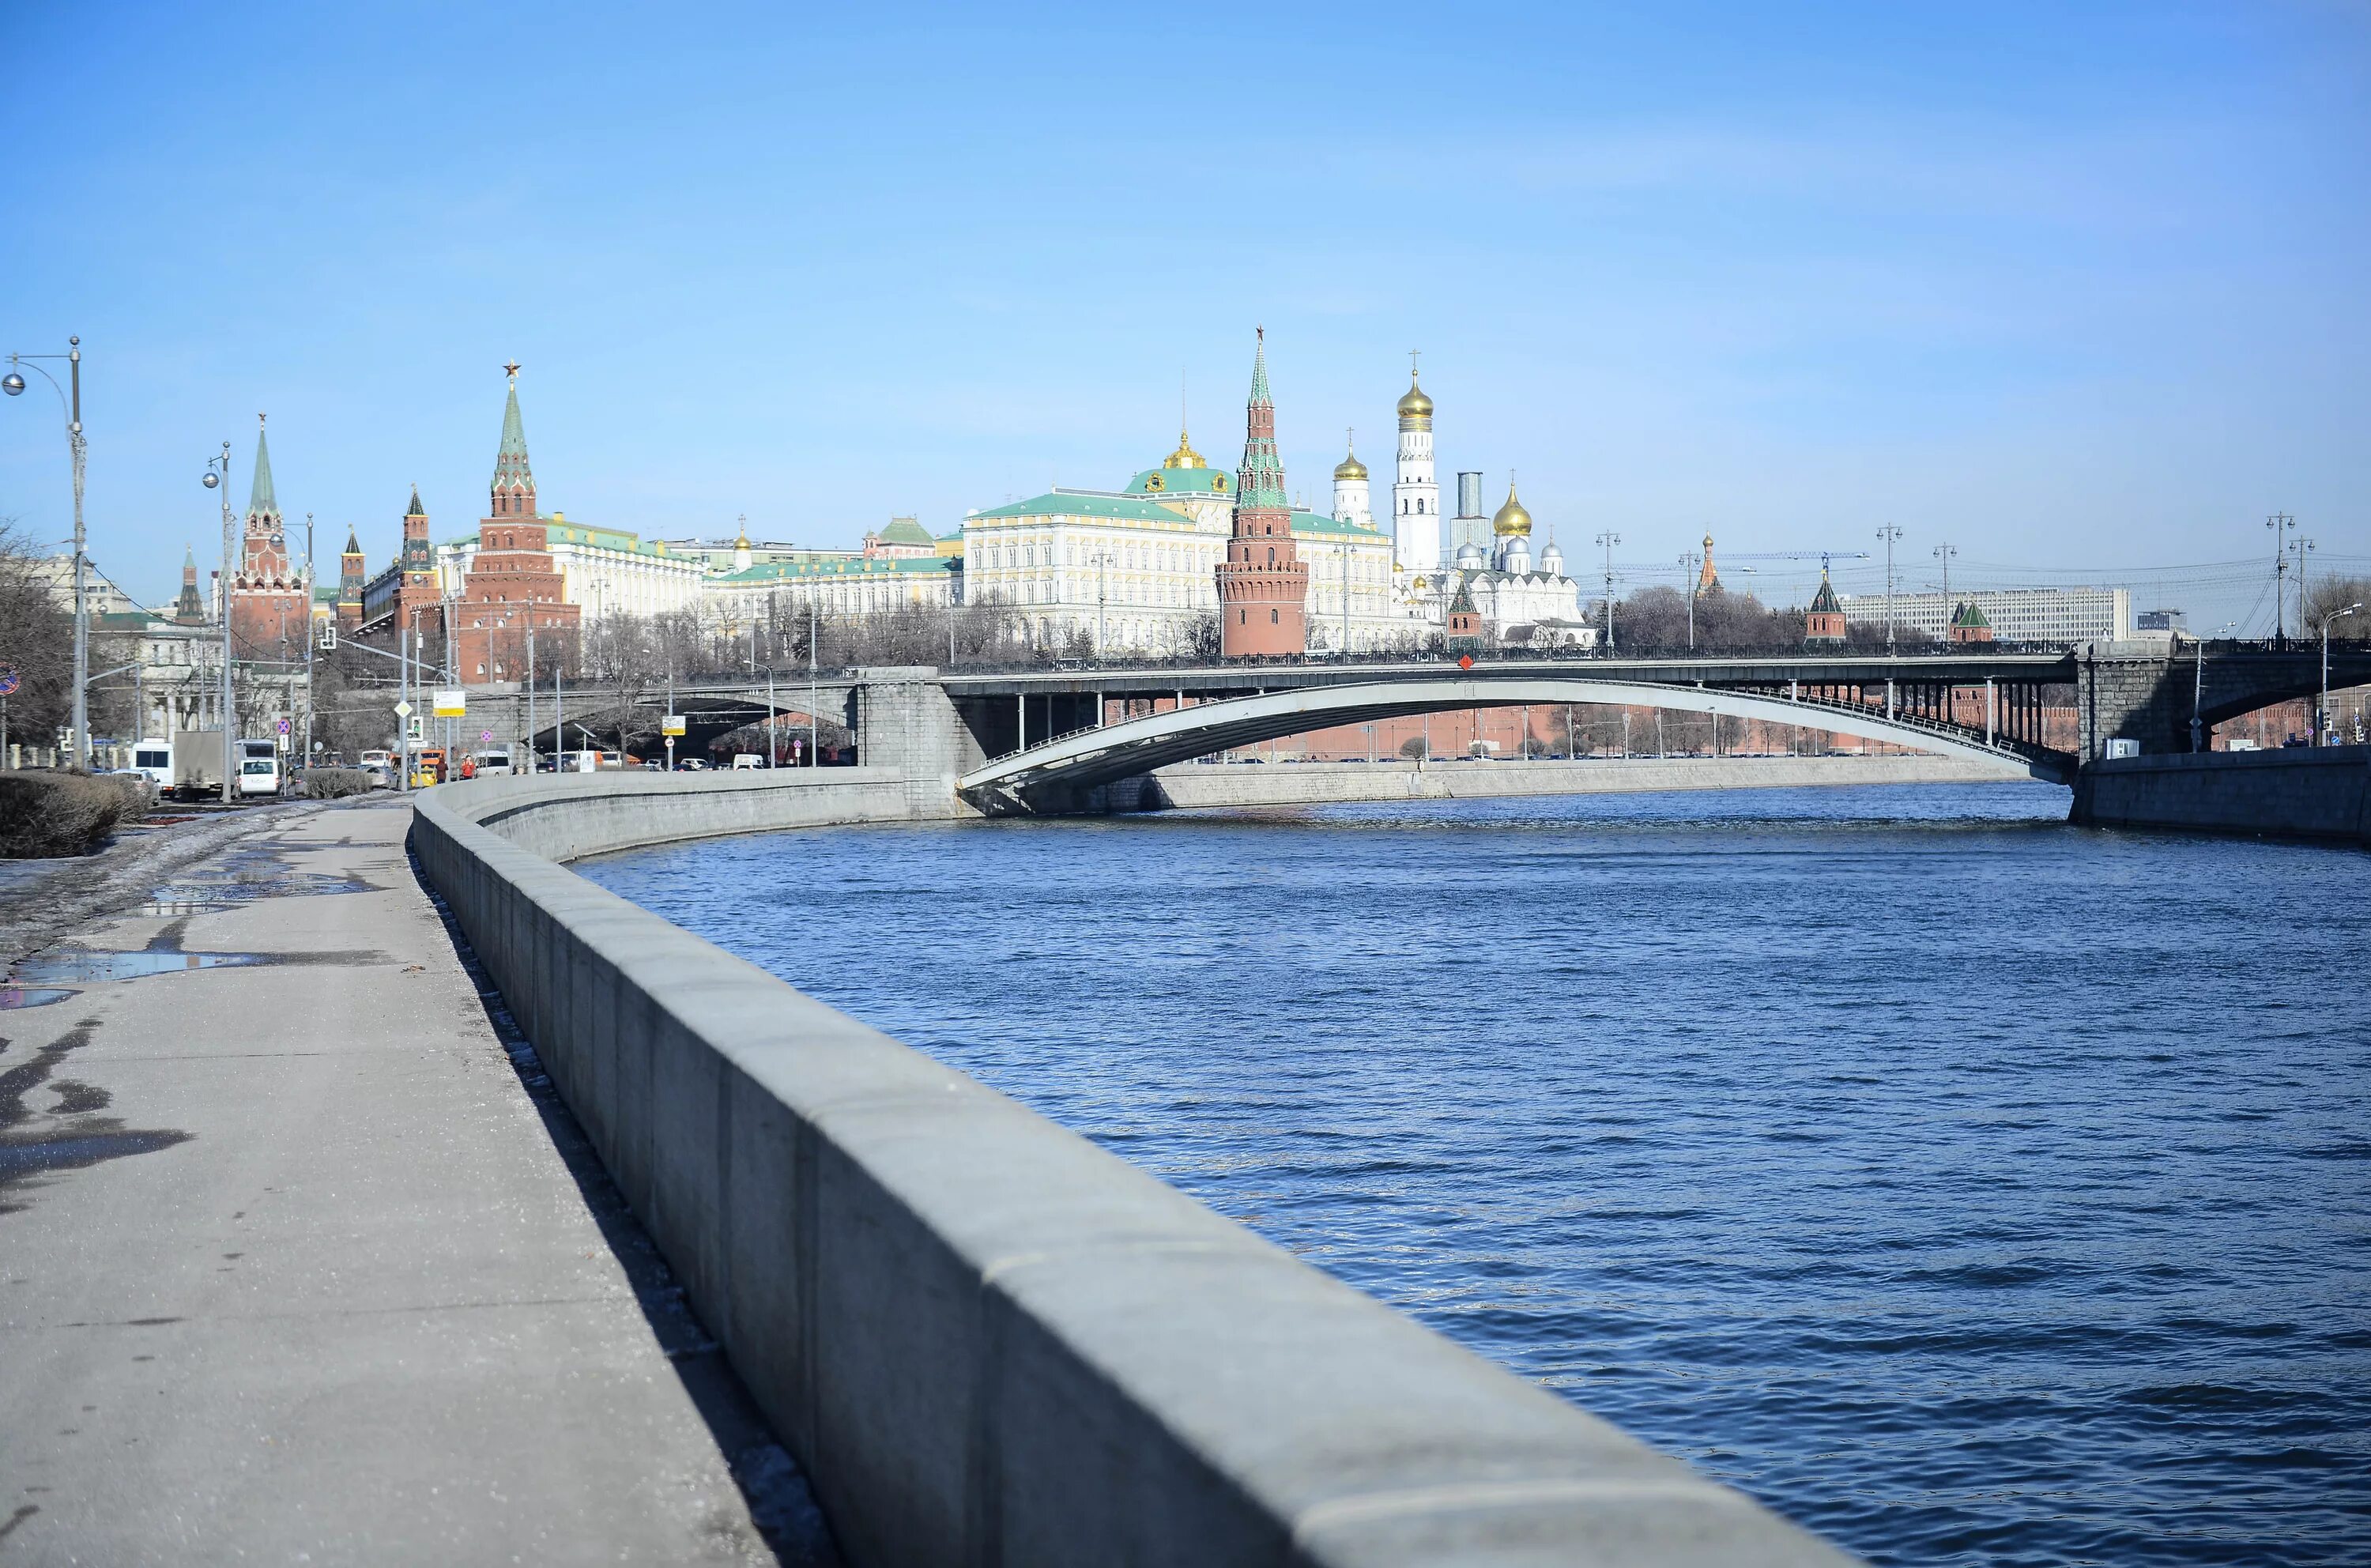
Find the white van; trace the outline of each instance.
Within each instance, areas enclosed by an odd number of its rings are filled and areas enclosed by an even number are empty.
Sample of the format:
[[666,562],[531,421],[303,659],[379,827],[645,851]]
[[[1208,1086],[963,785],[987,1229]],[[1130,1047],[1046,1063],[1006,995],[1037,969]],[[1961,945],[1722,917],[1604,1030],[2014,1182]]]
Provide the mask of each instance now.
[[237,790],[240,796],[279,796],[282,791],[282,770],[279,754],[275,743],[266,740],[240,740],[239,744],[239,775]]
[[763,767],[765,759],[758,754],[736,753],[732,760],[731,767],[733,770],[756,769]]
[[160,791],[172,790],[175,783],[171,762],[172,753],[170,740],[142,740],[135,743],[133,748],[132,770],[145,774],[155,781]]

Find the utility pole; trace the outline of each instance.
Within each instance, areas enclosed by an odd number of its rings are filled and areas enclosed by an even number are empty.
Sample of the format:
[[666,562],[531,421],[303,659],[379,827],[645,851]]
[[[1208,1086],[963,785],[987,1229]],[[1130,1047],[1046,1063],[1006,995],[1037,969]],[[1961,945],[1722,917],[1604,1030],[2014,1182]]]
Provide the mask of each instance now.
[[224,755],[223,804],[234,805],[237,773],[233,676],[233,640],[228,595],[232,580],[233,525],[227,480],[230,466],[230,442],[225,441],[219,457],[210,459],[201,481],[205,488],[221,491],[222,565],[217,579],[217,608],[220,618],[222,667],[219,698]]
[[526,637],[526,723],[524,749],[528,777],[536,773],[535,684],[536,680],[534,628],[531,611]]
[[[87,447],[80,417],[78,336],[70,336],[67,355],[8,355],[12,368],[40,359],[65,358],[69,364],[71,390],[67,427],[71,464],[74,515],[73,549],[74,637],[72,715],[74,767],[87,773],[90,760],[87,705],[87,570],[84,505]],[[0,381],[0,390],[12,398],[21,394],[27,384],[20,373],[13,368]],[[31,367],[57,390],[55,378],[37,363]]]
[[2309,556],[2317,548],[2314,540],[2300,536],[2290,543],[2290,551],[2296,558],[2299,579],[2298,596],[2299,619],[2301,629],[2308,624],[2310,614],[2307,569]]
[[2329,642],[2330,626],[2333,620],[2356,614],[2365,607],[2360,601],[2331,612],[2322,617],[2320,625],[2321,656],[2320,701],[2316,710],[2314,745],[2319,747],[2327,744],[2325,737],[2329,729]]
[[1694,608],[1697,594],[1698,582],[1701,576],[1700,557],[1696,552],[1683,552],[1679,559],[1680,564],[1689,572],[1686,590],[1688,646],[1692,652],[1696,646],[1694,620]]
[[1949,584],[1949,561],[1956,554],[1956,548],[1948,543],[1936,546],[1932,552],[1941,564],[1941,584],[1946,628],[1946,639],[1948,642],[1949,622],[1955,609],[1951,598]]
[[315,695],[315,647],[318,640],[311,624],[314,613],[314,514],[308,511],[306,516],[307,568],[306,578],[306,631],[307,653],[305,711],[306,719],[299,766],[309,767],[312,764],[312,748],[316,703]]
[[1343,602],[1341,662],[1346,663],[1349,661],[1351,647],[1350,569],[1350,545],[1346,540],[1342,547],[1342,585]]
[[1888,658],[1894,657],[1896,651],[1894,604],[1895,581],[1894,574],[1894,544],[1902,536],[1903,531],[1898,525],[1886,525],[1878,531],[1878,536],[1886,545],[1886,628]]
[[2265,525],[2274,535],[2276,644],[2284,642],[2284,578],[2286,567],[2285,543],[2287,532],[2296,526],[2295,516],[2285,513],[2275,513],[2267,517]]
[[1613,605],[1612,594],[1613,573],[1611,564],[1611,550],[1622,542],[1617,533],[1606,532],[1598,535],[1595,541],[1604,551],[1603,582],[1604,640],[1606,655],[1611,656],[1614,648]]
[[810,620],[809,657],[810,681],[808,759],[810,767],[819,767],[817,707],[816,678],[817,658],[817,618],[816,601],[812,595],[809,600]]

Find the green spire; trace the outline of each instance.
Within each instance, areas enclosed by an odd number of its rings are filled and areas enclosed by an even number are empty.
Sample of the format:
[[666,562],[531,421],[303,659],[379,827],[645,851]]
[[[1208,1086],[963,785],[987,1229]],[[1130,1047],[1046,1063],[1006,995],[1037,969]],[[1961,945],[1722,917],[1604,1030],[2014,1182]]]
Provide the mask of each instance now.
[[508,389],[499,455],[505,457],[515,456],[524,462],[527,455],[519,404],[516,395],[515,383],[513,379]]
[[259,415],[259,434],[253,482],[248,513],[250,517],[262,516],[277,520],[280,516],[275,495],[267,443],[263,428],[263,416]]
[[1810,607],[1812,613],[1833,614],[1841,613],[1841,605],[1829,580],[1827,568],[1823,564],[1821,582]]
[[350,525],[349,539],[342,554],[350,556],[358,555],[362,553],[354,528]]
[[1236,511],[1290,511],[1290,502],[1285,488],[1285,475],[1274,437],[1274,413],[1265,361],[1264,328],[1255,352],[1255,375],[1247,407],[1245,446],[1237,477]]
[[412,486],[411,500],[405,516],[425,516],[424,508],[419,497],[416,483]]

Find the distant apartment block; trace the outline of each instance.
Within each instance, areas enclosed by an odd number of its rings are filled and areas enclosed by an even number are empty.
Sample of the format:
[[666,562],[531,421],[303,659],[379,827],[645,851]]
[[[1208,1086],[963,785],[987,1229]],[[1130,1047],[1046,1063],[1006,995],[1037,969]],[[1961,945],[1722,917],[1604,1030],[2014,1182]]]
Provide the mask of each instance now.
[[[1947,640],[1955,605],[1973,602],[1989,622],[1995,639],[2005,642],[2070,642],[2093,640],[2130,640],[2135,630],[2129,590],[2121,587],[1986,589],[1956,594],[1897,594],[1892,600],[1893,623],[1898,628],[1919,631],[1939,641]],[[1842,595],[1845,613],[1852,623],[1884,625],[1888,611],[1884,594]]]

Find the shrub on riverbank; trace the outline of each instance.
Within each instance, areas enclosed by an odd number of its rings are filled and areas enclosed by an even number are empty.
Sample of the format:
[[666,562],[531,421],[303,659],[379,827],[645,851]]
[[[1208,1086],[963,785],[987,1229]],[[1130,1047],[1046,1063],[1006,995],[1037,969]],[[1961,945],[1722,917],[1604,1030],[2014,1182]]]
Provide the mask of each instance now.
[[371,776],[362,768],[319,767],[301,770],[296,776],[297,794],[305,798],[322,800],[341,799],[365,794],[373,788]]
[[121,823],[144,816],[149,796],[144,781],[47,771],[0,771],[0,858],[20,859],[75,856],[94,851]]

